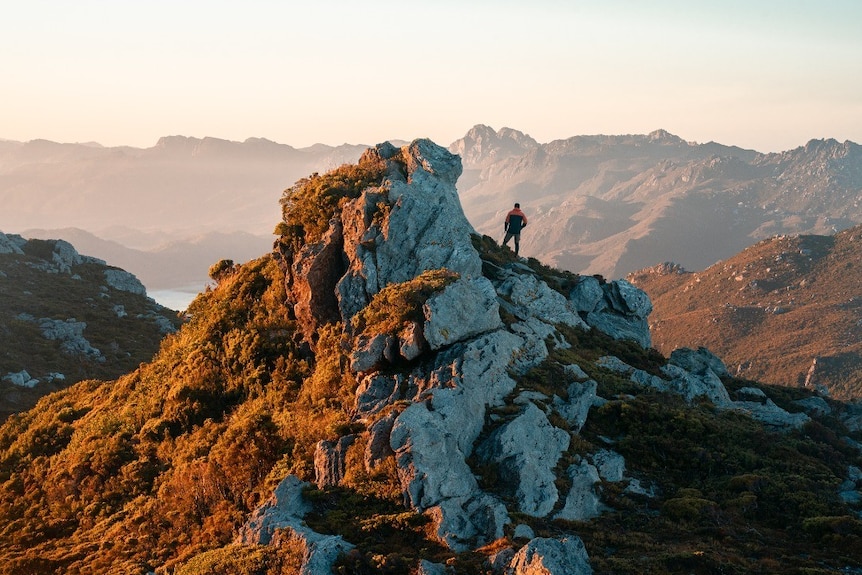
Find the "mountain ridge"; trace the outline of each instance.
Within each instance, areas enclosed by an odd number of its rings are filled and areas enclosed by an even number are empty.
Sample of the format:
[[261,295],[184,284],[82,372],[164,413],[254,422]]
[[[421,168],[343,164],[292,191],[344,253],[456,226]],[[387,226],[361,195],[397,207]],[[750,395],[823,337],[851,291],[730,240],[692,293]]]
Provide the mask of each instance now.
[[862,415],[858,408],[802,390],[775,388],[731,377],[721,360],[705,349],[678,349],[666,358],[651,348],[647,319],[653,306],[644,292],[627,281],[581,276],[518,257],[489,237],[476,234],[462,211],[455,185],[462,168],[460,158],[425,139],[399,148],[385,143],[367,151],[357,163],[302,179],[283,193],[277,243],[272,252],[243,265],[221,260],[210,271],[217,284],[195,298],[182,329],[164,340],[156,358],[115,381],[87,381],[50,396],[0,427],[0,573],[223,573],[482,573],[498,575],[593,573],[836,572],[862,568],[860,505]]
[[628,279],[648,293],[654,303],[651,330],[657,349],[667,353],[684,340],[689,345],[704,345],[723,358],[739,376],[791,387],[804,386],[847,400],[857,399],[862,394],[860,332],[862,321],[858,304],[862,299],[858,262],[862,260],[862,226],[856,226],[832,235],[777,236],[757,243],[740,253],[698,272],[687,272],[680,266],[668,263],[631,274]]
[[100,378],[116,378],[153,357],[163,336],[176,330],[181,322],[174,311],[166,309],[147,297],[145,288],[137,278],[125,271],[92,257],[80,255],[72,245],[62,240],[30,240],[0,232],[0,337],[3,346],[0,356],[0,418],[32,408],[40,397],[85,379]]
[[[829,234],[861,222],[862,161],[858,144],[816,139],[789,151],[767,154],[713,142],[694,144],[659,128],[649,134],[575,136],[542,144],[518,130],[477,125],[448,147],[463,158],[463,173],[457,184],[468,219],[481,233],[497,236],[506,211],[514,201],[520,201],[534,225],[523,234],[525,253],[574,272],[616,278],[669,259],[690,269],[704,268],[774,234]],[[0,229],[20,233],[27,229],[81,228],[100,237],[125,244],[128,234],[116,232],[117,227],[162,233],[162,241],[183,241],[206,232],[259,234],[279,221],[273,205],[276,193],[302,177],[356,161],[366,147],[349,145],[297,148],[256,137],[241,141],[166,135],[154,148],[106,148],[39,141],[0,144],[0,197],[6,209],[0,215]],[[123,266],[142,277],[148,263]],[[214,260],[198,261],[200,271]]]

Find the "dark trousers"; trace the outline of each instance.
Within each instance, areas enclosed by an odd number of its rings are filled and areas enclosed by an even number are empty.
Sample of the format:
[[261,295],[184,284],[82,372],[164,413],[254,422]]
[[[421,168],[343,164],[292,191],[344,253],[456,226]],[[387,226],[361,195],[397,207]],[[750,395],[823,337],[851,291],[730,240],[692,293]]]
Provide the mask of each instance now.
[[520,233],[512,233],[507,231],[503,240],[503,244],[505,247],[510,239],[514,238],[514,251],[517,256],[519,252]]

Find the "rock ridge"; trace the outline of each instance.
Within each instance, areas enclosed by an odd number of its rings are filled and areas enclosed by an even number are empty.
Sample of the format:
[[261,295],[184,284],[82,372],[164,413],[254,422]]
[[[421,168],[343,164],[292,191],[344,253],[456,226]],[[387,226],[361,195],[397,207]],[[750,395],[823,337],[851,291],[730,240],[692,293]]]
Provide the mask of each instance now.
[[[564,364],[566,398],[520,387],[520,377],[551,361],[552,350],[570,347],[566,330],[597,331],[648,350],[651,345],[647,320],[653,306],[645,293],[625,280],[607,282],[599,276],[561,276],[534,262],[517,260],[487,237],[478,236],[465,218],[454,186],[461,172],[460,158],[429,141],[421,139],[399,149],[385,143],[365,153],[358,167],[376,166],[381,176],[341,203],[317,242],[301,246],[285,240],[278,244],[278,255],[288,280],[288,298],[309,335],[328,323],[341,327],[351,372],[357,382],[354,420],[368,431],[318,445],[316,476],[320,485],[337,485],[342,479],[347,445],[364,445],[364,467],[368,473],[389,457],[394,461],[405,505],[429,517],[438,541],[454,551],[472,550],[500,538],[514,527],[511,513],[584,521],[604,512],[601,482],[621,483],[634,492],[649,494],[637,478],[626,475],[624,457],[609,450],[564,465],[568,488],[561,492],[557,483],[559,465],[594,407],[608,401],[596,395],[596,382],[575,363]],[[599,364],[626,377],[645,390],[654,389],[682,395],[688,402],[704,397],[719,407],[741,410],[780,426],[797,425],[778,410],[756,410],[731,399],[721,380],[729,375],[719,359],[704,350],[682,350],[670,358],[661,377],[632,367],[610,355]],[[535,538],[504,562],[507,573],[591,573],[583,543],[573,535],[558,540]],[[496,468],[506,487],[502,491],[485,489],[477,478],[476,465]],[[424,290],[424,296],[403,310],[397,309],[398,296]],[[384,319],[369,310],[390,306]],[[668,135],[657,133],[653,138],[677,145]],[[300,224],[286,213],[287,226]]]

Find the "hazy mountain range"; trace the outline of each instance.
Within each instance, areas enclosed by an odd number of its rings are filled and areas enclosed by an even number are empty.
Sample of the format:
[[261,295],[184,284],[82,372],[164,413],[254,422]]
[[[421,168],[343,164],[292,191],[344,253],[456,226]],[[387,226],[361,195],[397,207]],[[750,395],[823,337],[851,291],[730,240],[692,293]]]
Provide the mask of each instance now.
[[578,273],[596,273],[614,278],[670,259],[692,270],[701,269],[773,234],[830,234],[862,221],[862,147],[850,142],[814,139],[804,146],[779,154],[763,154],[717,143],[693,144],[661,130],[646,135],[582,136],[541,144],[514,130],[477,126],[449,148],[463,156],[465,172],[458,184],[465,212],[478,231],[501,239],[503,217],[514,201],[520,201],[531,221],[522,238],[522,252]]
[[[854,143],[819,139],[780,154],[765,154],[717,143],[693,144],[661,130],[646,135],[578,136],[543,144],[516,130],[478,125],[448,148],[462,157],[463,173],[457,184],[466,215],[477,231],[501,240],[504,213],[519,200],[531,221],[522,238],[522,253],[579,273],[597,273],[612,279],[669,260],[696,271],[775,234],[830,234],[862,221],[862,149]],[[358,159],[366,145],[316,146],[299,149],[257,138],[242,142],[174,136],[163,138],[153,148],[103,147],[91,144],[61,144],[40,140],[25,143],[0,141],[0,230],[35,237],[61,237],[73,242],[81,251],[132,271],[152,290],[206,283],[208,266],[223,257],[243,261],[271,245],[271,231],[279,217],[278,195],[298,179]]]
[[[528,575],[769,573],[773,574],[858,573],[862,567],[862,407],[822,397],[812,390],[772,387],[732,376],[720,359],[705,349],[678,349],[667,358],[649,347],[649,297],[632,283],[571,274],[515,254],[474,232],[461,209],[456,184],[461,162],[427,139],[402,147],[379,145],[356,164],[310,179],[286,195],[284,221],[272,251],[248,263],[216,267],[214,287],[195,299],[180,330],[164,339],[154,358],[114,381],[87,380],[44,398],[33,408],[0,424],[0,575],[108,575],[319,574]],[[98,288],[92,297],[118,304],[118,294]],[[47,242],[33,241],[39,252],[54,258]],[[20,237],[9,242],[23,252]]]

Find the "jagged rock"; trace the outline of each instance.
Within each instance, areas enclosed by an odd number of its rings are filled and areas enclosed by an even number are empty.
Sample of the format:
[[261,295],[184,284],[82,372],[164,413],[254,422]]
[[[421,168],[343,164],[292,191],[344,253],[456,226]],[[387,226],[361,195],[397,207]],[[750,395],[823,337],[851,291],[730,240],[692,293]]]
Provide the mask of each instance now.
[[396,419],[390,438],[390,445],[395,453],[398,473],[406,500],[414,508],[421,511],[431,510],[439,537],[454,550],[469,549],[471,540],[488,541],[502,537],[502,529],[508,518],[504,505],[494,498],[481,493],[474,476],[465,461],[472,451],[472,447],[483,427],[487,407],[500,405],[516,384],[507,373],[513,359],[522,352],[524,340],[513,333],[499,330],[481,336],[464,344],[458,344],[439,354],[433,367],[423,379],[413,374],[415,393],[412,403]]
[[[427,403],[412,403],[396,419],[390,438],[390,444],[395,453],[402,487],[410,505],[420,510],[429,509],[447,498],[472,496],[477,489],[476,480],[465,460],[467,453],[461,450],[456,437],[447,429],[446,422],[436,411],[429,410]],[[473,413],[472,417],[483,416],[483,413]],[[484,405],[479,409],[484,412]]]
[[516,539],[530,539],[530,540],[535,538],[535,534],[532,528],[525,524],[518,524],[515,528],[513,532],[513,538]]
[[132,274],[120,269],[109,268],[104,271],[106,282],[109,286],[115,289],[140,295],[146,295],[146,290],[142,283]]
[[441,292],[430,297],[424,305],[425,324],[423,334],[431,349],[435,350],[458,341],[464,340],[482,333],[497,329],[502,326],[494,288],[490,281],[483,277],[461,279],[449,285]]
[[[344,251],[349,267],[338,283],[337,290],[342,319],[348,320],[384,286],[409,280],[419,275],[422,271],[445,268],[465,278],[481,277],[481,259],[469,240],[473,230],[463,213],[454,183],[461,174],[460,159],[428,140],[418,140],[398,151],[390,145],[382,145],[365,153],[376,154],[388,161],[387,180],[383,189],[366,190],[360,197],[348,203],[342,212],[344,227]],[[381,223],[370,216],[382,201],[389,211]],[[403,160],[406,174],[396,163]]]
[[[573,433],[578,433],[586,422],[589,410],[593,405],[597,396],[597,382],[592,379],[582,383],[578,382],[571,383],[567,389],[567,398],[563,399],[557,396],[552,399],[555,411],[567,421]],[[566,366],[569,368],[578,366]]]
[[518,354],[512,358],[512,363],[510,367],[512,373],[518,375],[522,375],[534,366],[542,362],[549,354],[548,348],[544,340],[538,337],[522,336],[523,346]]
[[376,245],[385,241],[380,225],[373,217],[379,203],[388,204],[388,194],[384,191],[370,189],[363,192],[360,197],[347,203],[342,210],[343,244],[344,256],[348,263],[348,268],[336,284],[336,293],[338,309],[342,318],[353,318],[385,284],[381,285],[378,279],[375,252]]
[[575,364],[569,364],[564,367],[565,371],[573,378],[577,381],[585,381],[589,379],[589,375],[579,366]]
[[8,373],[1,379],[20,387],[33,388],[41,381],[31,377],[29,373],[25,370],[13,373]]
[[7,235],[0,232],[0,254],[10,254],[23,255],[22,247],[26,245],[26,241],[21,236],[15,235]]
[[611,482],[619,482],[624,479],[625,465],[625,460],[622,455],[613,451],[605,449],[601,449],[591,456],[591,459],[602,479]]
[[732,409],[745,413],[754,419],[771,426],[782,428],[800,428],[811,419],[806,413],[790,413],[776,405],[773,401],[767,398],[765,402],[757,401],[736,401],[732,403]]
[[590,276],[581,276],[577,285],[571,291],[568,298],[576,311],[586,313],[601,311],[608,307],[604,300],[605,294],[601,284],[597,278]]
[[347,450],[351,446],[355,439],[354,435],[340,437],[337,441],[322,440],[317,443],[314,455],[315,483],[319,489],[340,484],[345,472],[345,462]]
[[508,568],[512,561],[515,555],[515,550],[511,547],[506,547],[488,556],[487,565],[491,570],[492,573],[506,573]]
[[447,572],[446,566],[441,564],[435,563],[422,559],[420,559],[416,575],[445,575]]
[[308,484],[291,475],[280,482],[269,499],[252,513],[249,519],[240,529],[235,543],[249,545],[265,545],[276,544],[279,536],[300,539],[305,549],[300,575],[321,575],[331,573],[333,565],[338,556],[352,549],[352,545],[339,536],[323,535],[312,530],[304,524],[303,518],[310,509],[310,505],[302,498],[302,491]]
[[554,469],[561,455],[568,447],[571,439],[568,433],[551,425],[543,411],[530,403],[521,415],[498,429],[478,448],[477,453],[484,461],[497,463],[503,483],[513,487],[514,496],[520,511],[529,515],[539,517],[547,516],[552,510],[559,497],[555,482]]
[[570,466],[567,471],[569,477],[571,481],[571,486],[563,508],[556,514],[554,518],[574,521],[585,521],[600,515],[604,509],[599,496],[600,477],[597,468],[585,461],[581,461],[579,464]]
[[744,387],[737,390],[736,395],[737,399],[742,402],[765,404],[768,402],[768,397],[761,389],[754,387]]
[[523,405],[525,408],[535,402],[545,402],[549,399],[547,395],[538,391],[524,390],[519,393],[512,403],[516,405]]
[[[417,140],[401,151],[407,165],[407,175],[399,179],[394,178],[388,195],[393,207],[388,219],[387,241],[378,247],[377,258],[381,278],[393,283],[410,279],[425,270],[445,268],[467,278],[481,276],[481,261],[471,242],[470,235],[473,230],[462,210],[455,184],[462,171],[460,158],[428,140]],[[405,259],[404,254],[412,255]]]
[[52,255],[52,261],[58,270],[64,273],[70,273],[71,267],[82,264],[84,260],[73,246],[69,243],[63,240],[55,240]]
[[437,527],[436,534],[439,540],[455,551],[465,551],[478,546],[482,543],[497,540],[503,536],[504,528],[510,521],[505,504],[494,496],[478,490],[468,497],[454,497],[445,499],[438,505],[425,512]]
[[497,288],[498,293],[507,298],[516,308],[516,315],[521,318],[536,317],[549,324],[561,324],[588,329],[586,325],[563,295],[552,289],[543,281],[530,274],[520,275],[512,274],[503,281]]
[[294,304],[294,311],[300,328],[308,341],[316,341],[316,331],[321,325],[339,320],[336,285],[344,269],[342,261],[343,233],[341,221],[334,217],[320,242],[303,246],[292,262],[289,286]]
[[99,349],[93,347],[83,335],[83,331],[87,328],[87,323],[73,319],[61,320],[56,320],[48,318],[41,318],[38,323],[42,334],[46,339],[60,341],[62,350],[73,355],[82,355],[98,361],[106,360]]
[[704,373],[708,370],[720,377],[729,377],[730,375],[724,363],[716,356],[707,349],[703,347],[699,347],[696,351],[689,348],[679,348],[673,351],[668,359],[669,363],[680,367],[691,373],[700,375]]
[[365,416],[375,413],[398,400],[400,392],[400,382],[401,376],[397,374],[376,374],[365,375],[360,381],[356,394],[356,409],[358,414]]
[[646,293],[642,290],[636,287],[626,280],[620,279],[606,284],[607,300],[611,302],[611,308],[615,311],[627,316],[633,316],[638,318],[645,319],[652,311],[653,307],[651,301]]
[[399,352],[402,357],[409,361],[414,360],[427,348],[428,344],[424,336],[422,326],[419,322],[411,321],[406,324],[399,335]]
[[544,341],[549,338],[553,341],[553,345],[565,349],[571,346],[568,343],[555,328],[555,327],[533,316],[512,324],[510,328],[512,331],[526,338],[535,338]]
[[656,497],[659,490],[653,485],[644,485],[639,478],[631,478],[624,491],[625,493],[652,498]]
[[862,430],[862,404],[856,402],[845,404],[845,408],[840,415],[840,420],[846,427],[852,433]]
[[597,364],[608,369],[627,376],[634,382],[640,385],[651,387],[660,391],[675,393],[683,396],[690,402],[699,397],[706,397],[718,407],[729,407],[732,403],[726,389],[720,379],[711,369],[707,368],[700,374],[692,374],[680,366],[669,364],[662,367],[662,372],[671,379],[669,380],[632,367],[613,356],[606,356],[599,359]]
[[862,500],[862,494],[858,490],[858,484],[862,476],[862,470],[855,466],[849,466],[847,474],[847,479],[843,481],[839,489],[839,495],[844,502],[850,505],[858,505]]
[[818,417],[831,415],[832,409],[823,397],[812,396],[812,397],[802,399],[794,401],[794,403],[804,408],[809,415]]
[[590,575],[592,571],[584,544],[577,536],[571,536],[559,540],[547,538],[536,538],[520,549],[512,560],[506,572],[507,575]]
[[398,414],[397,412],[393,411],[384,417],[374,422],[369,429],[369,438],[366,446],[365,457],[364,461],[366,470],[371,471],[385,459],[395,454],[390,445],[390,438],[393,426]]
[[177,329],[168,318],[154,311],[149,311],[149,312],[136,316],[140,319],[143,318],[148,319],[155,323],[159,331],[163,336],[177,331]]
[[672,379],[667,385],[667,388],[685,397],[690,403],[699,397],[705,397],[718,407],[728,407],[731,403],[729,395],[720,378],[711,368],[707,367],[698,373],[692,373],[677,365],[670,363],[661,368],[661,372]]
[[[637,342],[642,348],[648,348],[652,345],[647,318],[652,310],[652,305],[646,293],[624,280],[618,280],[600,285],[603,296],[593,309],[586,312],[586,323],[618,340],[628,339]],[[581,307],[587,307],[594,296],[596,282],[586,280],[579,291],[580,283],[573,292]]]
[[357,373],[363,373],[371,371],[378,367],[382,362],[387,342],[390,336],[387,334],[377,334],[368,336],[364,335],[357,338],[357,344],[351,356],[351,370]]
[[647,294],[627,281],[622,279],[604,284],[594,277],[583,277],[570,293],[568,299],[573,308],[585,317],[587,324],[619,340],[630,339],[647,349],[652,345],[647,318],[652,310],[652,305]]

